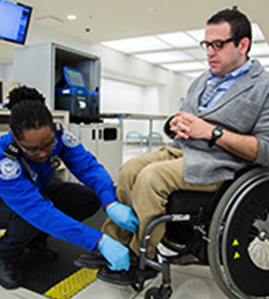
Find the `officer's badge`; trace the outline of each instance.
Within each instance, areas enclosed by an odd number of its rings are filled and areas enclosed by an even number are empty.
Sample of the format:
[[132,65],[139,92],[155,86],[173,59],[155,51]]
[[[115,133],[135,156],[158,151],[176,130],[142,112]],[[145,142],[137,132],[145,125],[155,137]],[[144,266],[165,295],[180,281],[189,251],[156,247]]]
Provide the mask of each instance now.
[[17,160],[13,160],[9,158],[4,158],[4,159],[0,161],[0,177],[5,180],[8,180],[15,179],[20,176],[21,172],[22,172],[21,167],[18,161]]
[[75,147],[79,145],[79,142],[77,138],[71,133],[65,130],[64,131],[64,132],[61,137],[64,144],[68,147],[74,148]]
[[60,159],[56,156],[52,156],[50,159],[50,165],[52,169],[57,169],[61,164],[61,163]]

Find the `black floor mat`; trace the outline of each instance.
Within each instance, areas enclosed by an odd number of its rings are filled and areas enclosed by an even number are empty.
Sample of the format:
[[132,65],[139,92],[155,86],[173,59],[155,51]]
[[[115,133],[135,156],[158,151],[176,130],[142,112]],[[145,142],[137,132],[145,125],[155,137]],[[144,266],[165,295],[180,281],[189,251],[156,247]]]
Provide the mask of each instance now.
[[[50,236],[47,240],[49,246],[57,249],[59,253],[59,257],[57,260],[49,262],[40,260],[31,253],[29,249],[26,248],[24,253],[20,260],[20,267],[22,271],[24,280],[22,286],[25,288],[40,294],[43,294],[62,281],[71,275],[81,270],[73,264],[74,259],[83,252],[87,252],[87,250],[79,246],[69,243],[61,241],[51,237]],[[99,230],[105,220],[106,215],[101,207],[97,213],[84,221],[83,222],[84,224]],[[76,281],[75,283],[85,287],[88,283],[90,283],[96,278],[94,270],[83,268],[88,271],[79,276],[80,281]],[[67,294],[64,298],[71,298]],[[78,288],[74,286],[72,291]]]
[[25,249],[25,251],[20,261],[20,267],[22,271],[23,275],[23,282],[22,286],[28,289],[38,293],[43,294],[52,287],[80,269],[73,264],[74,259],[83,252],[87,251],[81,247],[49,237],[47,243],[52,247],[57,249],[59,253],[59,258],[54,261],[44,261],[39,259],[32,254],[29,249]]

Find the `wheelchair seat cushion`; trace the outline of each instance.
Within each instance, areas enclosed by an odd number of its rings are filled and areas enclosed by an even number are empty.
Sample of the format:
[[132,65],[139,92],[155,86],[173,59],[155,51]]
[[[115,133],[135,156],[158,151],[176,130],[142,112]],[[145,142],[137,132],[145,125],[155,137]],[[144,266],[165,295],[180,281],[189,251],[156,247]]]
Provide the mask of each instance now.
[[216,193],[214,192],[187,191],[179,190],[179,191],[172,192],[168,198],[168,202],[166,206],[166,210],[168,214],[173,214],[177,213],[182,214],[197,214],[199,211],[200,207],[204,207],[209,201],[213,196]]

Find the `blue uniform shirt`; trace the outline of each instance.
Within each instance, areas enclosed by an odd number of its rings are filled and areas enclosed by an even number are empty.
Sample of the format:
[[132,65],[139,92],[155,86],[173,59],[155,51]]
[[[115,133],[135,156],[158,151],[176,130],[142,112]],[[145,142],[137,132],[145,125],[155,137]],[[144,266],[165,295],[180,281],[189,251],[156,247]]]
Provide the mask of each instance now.
[[103,233],[90,227],[86,226],[66,215],[54,207],[53,203],[44,199],[40,192],[49,183],[55,172],[55,167],[59,158],[63,161],[67,168],[85,185],[93,189],[101,201],[103,208],[111,202],[116,201],[115,188],[111,178],[103,166],[99,164],[93,154],[85,150],[82,144],[69,132],[64,129],[63,134],[55,132],[57,143],[54,147],[49,159],[44,163],[40,164],[34,162],[24,157],[24,158],[36,174],[36,178],[33,184],[28,177],[24,167],[19,159],[12,160],[4,155],[4,151],[10,142],[14,140],[10,132],[0,137],[0,195],[5,203],[16,213],[35,227],[44,232],[54,237],[83,247],[88,250],[92,251],[101,237]]

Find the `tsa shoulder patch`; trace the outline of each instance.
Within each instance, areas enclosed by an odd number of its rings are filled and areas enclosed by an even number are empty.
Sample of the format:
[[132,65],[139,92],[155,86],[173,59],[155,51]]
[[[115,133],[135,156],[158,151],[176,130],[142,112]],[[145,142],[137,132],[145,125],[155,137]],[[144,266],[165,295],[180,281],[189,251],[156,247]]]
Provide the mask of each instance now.
[[80,143],[78,139],[71,133],[65,130],[64,130],[63,134],[61,136],[63,143],[68,147],[73,148],[79,145]]
[[20,176],[20,175],[22,171],[21,167],[18,161],[17,160],[13,160],[9,158],[5,158],[0,161],[0,177],[4,180],[10,180],[15,179]]

